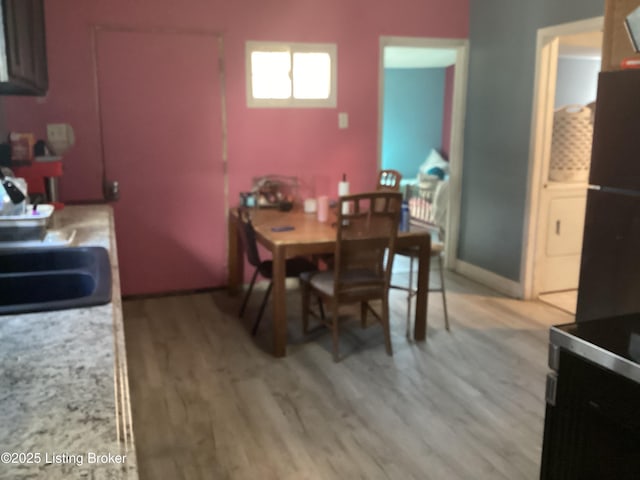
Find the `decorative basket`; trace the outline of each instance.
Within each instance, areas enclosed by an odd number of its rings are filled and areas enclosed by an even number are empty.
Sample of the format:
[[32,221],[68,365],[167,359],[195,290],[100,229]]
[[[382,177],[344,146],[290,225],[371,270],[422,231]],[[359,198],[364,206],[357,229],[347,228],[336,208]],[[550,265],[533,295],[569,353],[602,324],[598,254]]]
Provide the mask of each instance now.
[[551,148],[549,175],[549,180],[561,182],[579,182],[588,180],[591,156],[593,132],[592,113],[592,108],[576,105],[559,108],[554,114],[554,119]]
[[299,183],[298,178],[293,176],[273,175],[268,175],[261,177],[254,177],[252,191],[256,198],[255,206],[262,208],[280,207],[283,201],[293,202],[298,200],[298,193]]

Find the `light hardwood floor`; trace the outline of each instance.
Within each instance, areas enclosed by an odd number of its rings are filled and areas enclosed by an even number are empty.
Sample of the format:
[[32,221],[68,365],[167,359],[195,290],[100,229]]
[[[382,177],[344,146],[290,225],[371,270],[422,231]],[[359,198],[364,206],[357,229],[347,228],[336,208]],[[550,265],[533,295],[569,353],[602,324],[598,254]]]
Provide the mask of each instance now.
[[574,316],[577,309],[577,301],[578,293],[577,288],[573,290],[569,290],[544,294],[539,295],[539,300],[562,310]]
[[339,363],[332,362],[329,333],[320,329],[305,340],[301,336],[299,291],[288,292],[289,342],[288,357],[278,360],[270,356],[270,313],[266,313],[256,339],[250,338],[249,329],[261,297],[255,292],[244,322],[235,317],[241,298],[228,296],[226,292],[126,301],[124,309],[134,427],[141,479],[447,479],[538,479],[543,425],[548,326],[573,321],[571,316],[539,302],[524,302],[506,298],[454,274],[447,274],[451,333],[444,331],[440,295],[431,293],[427,342],[416,343],[405,338],[405,293],[393,290],[392,323],[393,358],[385,355],[382,331],[377,323],[364,330],[354,320],[340,347],[345,358]]

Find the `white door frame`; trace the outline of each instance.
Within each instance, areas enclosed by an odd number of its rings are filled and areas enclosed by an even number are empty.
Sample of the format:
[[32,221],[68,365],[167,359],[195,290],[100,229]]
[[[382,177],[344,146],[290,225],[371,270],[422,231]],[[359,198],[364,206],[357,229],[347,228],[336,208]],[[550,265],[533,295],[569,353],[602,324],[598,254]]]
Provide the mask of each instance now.
[[550,153],[557,71],[558,37],[603,30],[604,16],[557,25],[539,29],[537,33],[535,78],[529,156],[528,180],[523,240],[520,281],[523,287],[523,295],[526,300],[537,297],[535,273],[538,257],[537,245],[541,243],[541,202],[549,168],[547,159]]
[[384,48],[388,46],[395,46],[456,49],[456,56],[452,105],[451,134],[449,154],[450,169],[449,206],[447,213],[445,244],[445,267],[456,270],[458,241],[460,226],[460,219],[463,161],[464,122],[465,118],[468,69],[468,55],[469,43],[467,39],[404,37],[382,36],[380,40],[379,55],[379,91],[378,162],[378,169],[382,164],[382,140],[384,109]]

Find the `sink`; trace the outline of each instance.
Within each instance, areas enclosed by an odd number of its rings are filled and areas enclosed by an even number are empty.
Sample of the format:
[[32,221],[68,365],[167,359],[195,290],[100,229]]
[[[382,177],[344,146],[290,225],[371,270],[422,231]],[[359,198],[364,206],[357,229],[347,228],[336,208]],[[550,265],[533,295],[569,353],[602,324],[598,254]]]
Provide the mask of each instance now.
[[10,314],[41,311],[47,311],[90,306],[105,304],[111,302],[111,267],[107,250],[101,247],[64,247],[47,249],[37,248],[0,252],[0,314]]
[[0,253],[0,274],[41,272],[86,269],[95,263],[97,257],[107,252],[103,247],[73,247],[71,248],[29,249],[15,250],[6,254]]

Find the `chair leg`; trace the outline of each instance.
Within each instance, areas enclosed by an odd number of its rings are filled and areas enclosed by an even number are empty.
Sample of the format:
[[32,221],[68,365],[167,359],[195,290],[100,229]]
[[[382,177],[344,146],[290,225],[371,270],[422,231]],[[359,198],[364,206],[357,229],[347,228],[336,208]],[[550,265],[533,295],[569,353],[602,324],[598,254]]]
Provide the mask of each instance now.
[[256,268],[253,275],[248,289],[243,300],[243,302],[239,313],[239,317],[243,317],[246,307],[248,303],[248,300],[252,292],[258,273],[258,269]]
[[389,311],[389,305],[388,296],[382,300],[382,312],[381,321],[383,329],[385,340],[385,345],[386,351],[389,356],[393,355],[391,340],[390,328]]
[[325,318],[325,314],[322,297],[318,296],[318,305],[320,316],[320,317],[323,321]]
[[360,305],[361,309],[360,318],[361,316],[361,326],[364,330],[365,327],[366,329],[367,323],[368,303],[363,301]]
[[442,255],[439,255],[439,270],[440,274],[441,290],[443,302],[443,306],[445,322],[445,327],[448,332],[450,330],[447,307],[446,296],[445,290],[443,260]]
[[333,350],[333,358],[334,362],[339,362],[339,328],[338,303],[334,299],[332,303],[332,328]]
[[[310,287],[305,281],[300,283],[301,288],[302,304],[302,320],[303,334],[307,335],[308,331],[309,316],[310,302]],[[320,303],[322,301],[319,299]]]
[[255,336],[256,334],[262,317],[268,300],[273,286],[273,282],[270,282],[266,292],[263,299],[260,309],[255,321],[254,325],[252,329],[252,336]]
[[406,338],[411,338],[411,317],[413,290],[413,264],[414,260],[413,256],[409,256],[410,260],[409,278],[407,298],[407,311],[406,334]]

